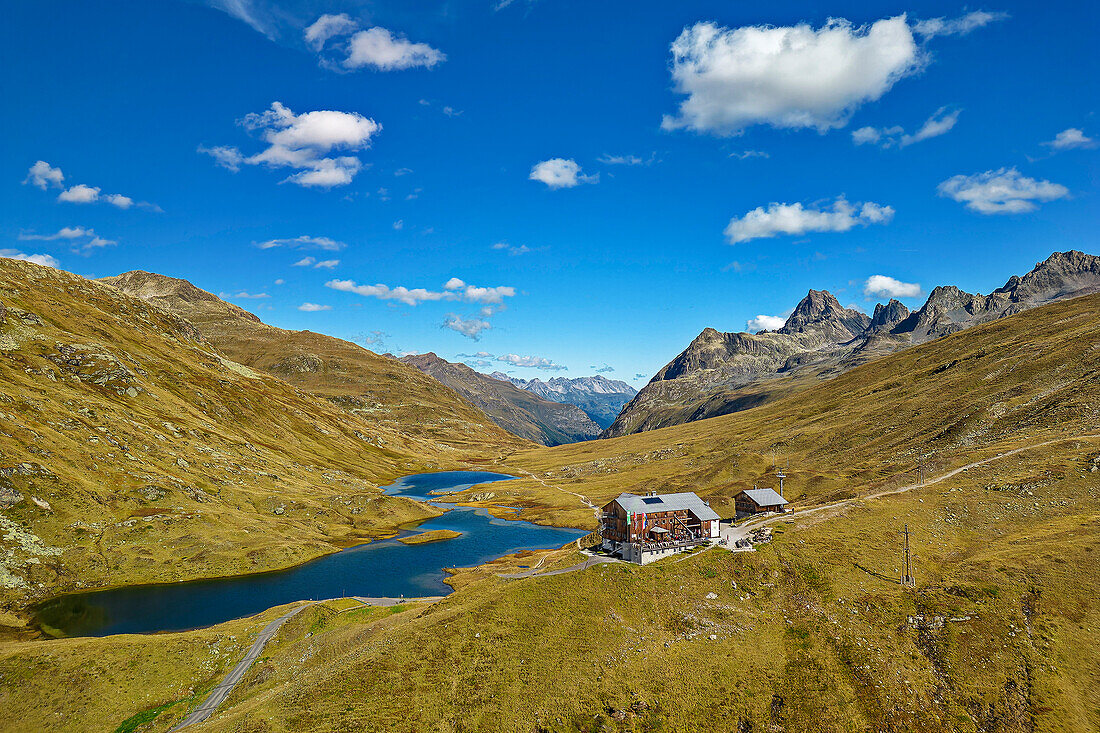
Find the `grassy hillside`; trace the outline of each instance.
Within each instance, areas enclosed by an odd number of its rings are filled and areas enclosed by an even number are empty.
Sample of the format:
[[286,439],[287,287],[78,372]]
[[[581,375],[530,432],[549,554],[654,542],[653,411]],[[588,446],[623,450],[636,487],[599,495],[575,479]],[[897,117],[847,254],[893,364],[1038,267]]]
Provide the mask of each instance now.
[[535,476],[494,487],[495,502],[526,506],[526,517],[580,526],[594,526],[593,514],[578,494],[598,505],[623,491],[695,491],[709,497],[721,516],[733,515],[732,495],[755,484],[777,488],[772,461],[789,466],[785,495],[797,504],[822,502],[915,481],[919,462],[931,473],[992,453],[1056,436],[1100,433],[1100,297],[1091,295],[1048,305],[963,331],[871,362],[797,393],[743,412],[624,437],[551,448],[520,451],[503,460],[503,467]]
[[309,331],[291,331],[269,326],[252,314],[182,280],[148,272],[134,271],[101,280],[125,292],[161,307],[192,322],[210,345],[240,364],[276,376],[300,388],[327,399],[370,424],[429,439],[462,449],[481,450],[525,445],[525,441],[506,432],[458,394],[431,377],[392,358],[381,356],[350,342]]
[[[398,476],[435,467],[458,466],[463,458],[484,455],[473,440],[482,423],[468,423],[470,449],[402,433],[384,421],[358,417],[276,378],[231,361],[206,342],[191,323],[109,286],[29,263],[0,258],[0,470],[0,608],[15,609],[43,596],[73,589],[223,575],[290,566],[344,545],[395,532],[397,525],[434,514],[436,510],[408,500],[382,495],[377,486]],[[512,438],[490,425],[490,435]]]
[[[645,566],[605,566],[553,577],[504,580],[494,574],[540,559],[544,568],[568,567],[578,557],[569,549],[509,558],[456,576],[457,592],[436,605],[340,613],[314,608],[291,621],[225,704],[199,731],[678,731],[1087,731],[1100,729],[1100,607],[1096,595],[1100,487],[1091,470],[1100,442],[1065,440],[1050,448],[1015,454],[926,489],[856,504],[836,513],[776,525],[773,541],[748,554],[718,548]],[[0,730],[87,730],[95,719],[105,731],[135,715],[167,710],[143,731],[166,731],[226,661],[214,655],[213,640],[241,634],[236,623],[199,633],[0,645],[0,676],[21,681],[0,691],[0,703],[10,712]],[[901,540],[896,531],[910,524],[918,588],[898,585]],[[133,666],[173,658],[140,691],[129,687]],[[80,684],[84,695],[59,695],[44,677]]]

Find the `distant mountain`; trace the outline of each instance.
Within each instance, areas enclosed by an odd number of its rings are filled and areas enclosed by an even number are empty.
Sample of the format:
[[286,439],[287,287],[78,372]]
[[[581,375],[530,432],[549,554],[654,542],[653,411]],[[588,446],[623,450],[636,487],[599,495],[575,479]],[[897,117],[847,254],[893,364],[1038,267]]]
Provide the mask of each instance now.
[[493,378],[507,382],[550,401],[576,405],[604,430],[611,425],[623,407],[637,394],[637,390],[625,382],[618,380],[610,380],[600,375],[574,378],[554,377],[545,382],[537,378],[526,380],[508,375],[498,371],[491,374]]
[[934,288],[923,307],[914,313],[896,299],[876,306],[872,316],[842,307],[830,292],[810,290],[780,329],[754,333],[723,333],[708,327],[662,370],[627,404],[603,436],[614,437],[749,409],[890,353],[1057,300],[1100,292],[1100,258],[1077,251],[1055,253],[1022,277],[1014,276],[990,295],[971,294],[951,285]]
[[600,434],[601,427],[575,405],[544,399],[537,394],[521,389],[507,381],[502,381],[480,373],[461,363],[451,363],[432,353],[404,356],[399,361],[416,368],[449,387],[485,413],[497,425],[515,435],[548,446],[577,442],[594,438]]

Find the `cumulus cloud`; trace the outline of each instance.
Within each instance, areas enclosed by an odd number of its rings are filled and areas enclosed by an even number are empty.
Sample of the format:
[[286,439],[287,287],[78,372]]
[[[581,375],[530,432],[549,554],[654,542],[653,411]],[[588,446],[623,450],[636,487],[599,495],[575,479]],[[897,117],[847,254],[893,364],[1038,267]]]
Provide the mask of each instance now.
[[518,367],[533,368],[546,371],[558,371],[567,370],[567,367],[557,364],[548,358],[529,355],[506,354],[496,357],[496,362],[505,363]]
[[433,291],[423,288],[408,288],[404,286],[391,287],[384,284],[367,285],[359,284],[352,280],[334,280],[327,282],[325,286],[336,290],[384,300],[393,300],[413,306],[423,302],[460,301],[490,305],[502,304],[504,298],[515,296],[515,288],[510,286],[482,287],[470,285],[458,278],[451,278],[440,291]]
[[446,319],[443,324],[443,327],[454,331],[462,335],[475,341],[479,340],[482,332],[491,328],[490,322],[483,318],[479,318],[475,317],[465,318],[457,314],[447,314]]
[[966,205],[969,209],[984,214],[1008,214],[1029,212],[1036,209],[1039,203],[1067,197],[1070,192],[1065,186],[1045,180],[1037,180],[1022,175],[1014,168],[1002,168],[972,175],[956,175],[939,184],[937,193]]
[[217,164],[230,170],[238,170],[241,165],[261,165],[271,168],[289,168],[296,171],[283,180],[305,187],[331,188],[348,184],[362,168],[362,161],[352,153],[369,147],[372,139],[381,129],[381,125],[374,120],[353,112],[321,110],[297,114],[277,100],[264,113],[250,113],[239,121],[240,125],[260,136],[269,145],[265,150],[250,156],[243,155],[235,147],[223,146],[208,148],[200,146],[198,151],[212,156]]
[[863,291],[866,296],[880,296],[890,298],[912,298],[919,297],[922,293],[920,283],[906,283],[889,276],[881,275],[873,275],[865,281]]
[[[64,176],[60,168],[52,166],[46,161],[39,160],[31,166],[23,183],[33,185],[43,190],[52,187],[63,189],[58,195],[57,200],[62,202],[88,204],[103,201],[124,210],[135,205],[134,198],[120,194],[101,194],[101,188],[84,184],[76,184],[64,189]],[[161,211],[160,207],[145,201],[136,205],[151,210]]]
[[312,249],[331,251],[339,251],[345,247],[346,243],[326,237],[317,237],[306,235],[293,238],[270,239],[255,245],[261,249],[268,249],[280,247],[284,247],[301,250]]
[[532,167],[528,179],[541,182],[553,189],[571,188],[584,183],[597,183],[599,179],[599,174],[583,175],[581,166],[571,159],[553,158],[538,163]]
[[749,26],[731,29],[703,21],[685,29],[672,44],[672,76],[676,91],[686,96],[675,116],[665,115],[661,126],[668,130],[681,128],[724,135],[735,134],[757,123],[782,128],[811,128],[822,132],[845,125],[853,111],[866,102],[877,100],[901,79],[921,69],[926,57],[914,38],[904,15],[877,21],[868,26],[856,26],[844,19],[833,19],[816,29],[805,23],[787,27]]
[[14,249],[0,249],[0,257],[10,259],[25,261],[53,268],[59,267],[60,263],[55,257],[47,254],[27,254]]
[[343,66],[352,69],[370,66],[381,71],[402,70],[417,67],[431,68],[445,60],[447,55],[425,43],[413,43],[402,36],[394,35],[390,30],[380,27],[374,27],[354,34],[349,41],[348,54]]
[[298,311],[310,312],[327,311],[332,310],[332,305],[322,305],[309,302],[305,302],[298,307]]
[[332,259],[328,260],[324,260],[320,261],[313,265],[314,269],[327,269],[331,270],[336,268],[340,263],[340,259]]
[[45,161],[39,160],[29,169],[27,177],[23,182],[25,184],[29,183],[39,188],[44,190],[50,187],[62,187],[64,176],[60,168],[53,167]]
[[83,184],[77,184],[61,192],[58,196],[59,201],[74,203],[92,203],[98,200],[100,195],[100,188],[90,186]]
[[291,266],[298,267],[308,267],[313,266],[316,262],[316,258],[310,256],[301,258]]
[[789,204],[773,202],[766,207],[758,207],[742,216],[731,219],[724,232],[730,243],[734,244],[760,238],[770,238],[780,235],[798,235],[814,232],[845,232],[857,226],[888,223],[895,213],[892,207],[870,202],[851,204],[841,196],[828,208],[822,209],[806,208],[800,203]]
[[923,123],[916,133],[906,134],[902,126],[894,126],[886,128],[877,128],[868,126],[857,129],[852,132],[852,138],[855,145],[874,144],[883,148],[900,147],[905,147],[918,142],[945,134],[955,126],[961,110],[951,110],[947,107],[941,107]]
[[913,26],[913,31],[926,39],[938,36],[959,35],[965,35],[990,23],[1009,18],[1008,14],[1003,12],[973,11],[953,19],[948,19],[943,17],[918,21]]
[[750,332],[755,332],[763,330],[773,331],[783,326],[786,321],[785,317],[768,315],[758,315],[746,321],[746,330]]
[[304,39],[307,45],[315,51],[319,52],[330,38],[347,34],[357,30],[359,24],[346,14],[323,14],[312,24],[304,30]]
[[609,365],[605,364],[602,366],[598,367],[594,365],[590,366],[594,373],[598,374],[605,373],[610,373],[615,371],[615,368]]
[[1097,140],[1089,137],[1085,135],[1082,129],[1076,128],[1069,128],[1058,133],[1053,140],[1042,143],[1045,146],[1049,147],[1054,150],[1065,150],[1079,148],[1093,148],[1097,146]]
[[745,150],[743,151],[736,151],[729,154],[729,157],[740,160],[744,160],[754,158],[769,158],[770,156],[766,151],[754,150]]

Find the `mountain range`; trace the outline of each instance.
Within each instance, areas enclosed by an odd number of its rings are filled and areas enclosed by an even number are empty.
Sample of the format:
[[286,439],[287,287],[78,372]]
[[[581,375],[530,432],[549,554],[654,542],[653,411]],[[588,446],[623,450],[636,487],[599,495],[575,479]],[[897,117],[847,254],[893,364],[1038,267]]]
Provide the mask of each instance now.
[[535,394],[548,401],[573,404],[580,408],[602,429],[609,428],[623,407],[627,403],[637,394],[637,390],[622,380],[611,380],[599,375],[575,378],[557,377],[544,381],[537,378],[526,380],[497,371],[492,373],[490,377],[508,382],[522,389]]
[[723,333],[711,328],[704,329],[688,347],[658,372],[624,408],[602,437],[613,437],[698,420],[752,408],[896,351],[1050,302],[1100,291],[1100,258],[1077,251],[1054,253],[1023,276],[1012,276],[1004,286],[987,295],[967,293],[954,286],[936,287],[920,309],[912,312],[898,300],[876,305],[872,316],[842,306],[830,292],[811,290],[778,330],[752,333]]
[[449,362],[432,353],[402,356],[398,361],[418,369],[456,392],[486,414],[490,420],[516,436],[547,446],[576,442],[596,438],[603,429],[577,406],[563,401],[545,399],[537,393],[525,390],[507,381],[503,381],[478,372],[464,364]]

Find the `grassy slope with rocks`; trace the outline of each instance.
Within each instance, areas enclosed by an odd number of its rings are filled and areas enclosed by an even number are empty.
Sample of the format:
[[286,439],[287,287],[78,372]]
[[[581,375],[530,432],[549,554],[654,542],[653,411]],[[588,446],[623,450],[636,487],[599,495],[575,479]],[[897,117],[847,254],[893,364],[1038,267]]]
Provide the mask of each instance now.
[[444,446],[484,451],[498,447],[513,448],[526,443],[495,425],[486,415],[448,387],[429,376],[392,358],[381,356],[348,341],[309,331],[291,331],[267,325],[254,315],[181,279],[140,271],[131,271],[115,277],[103,278],[104,282],[191,321],[209,344],[229,358],[250,368],[274,375],[298,387],[329,400],[369,424],[438,442]]
[[[404,474],[437,468],[457,468],[466,459],[517,441],[482,418],[456,431],[410,436],[383,420],[348,412],[285,381],[234,362],[213,347],[191,323],[113,287],[25,262],[0,258],[0,465],[0,610],[7,609],[1,624],[18,625],[11,613],[44,596],[70,590],[228,575],[290,566],[346,545],[394,533],[399,525],[436,514],[437,510],[411,500],[383,495],[378,486]],[[485,427],[488,445],[477,449],[474,434]],[[458,436],[452,445],[440,439]]]

